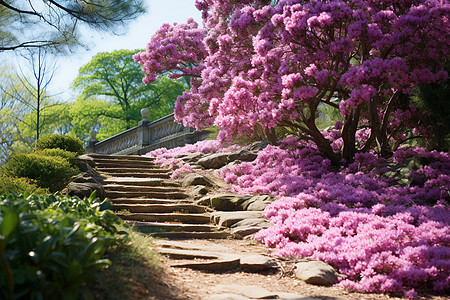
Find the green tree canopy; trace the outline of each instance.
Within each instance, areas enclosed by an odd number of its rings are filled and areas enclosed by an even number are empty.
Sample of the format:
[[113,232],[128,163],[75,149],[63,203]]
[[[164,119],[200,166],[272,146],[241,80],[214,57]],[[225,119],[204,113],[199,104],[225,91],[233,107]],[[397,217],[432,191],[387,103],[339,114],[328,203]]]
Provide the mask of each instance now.
[[0,51],[14,50],[22,48],[39,47],[53,47],[60,48],[65,45],[72,45],[79,42],[78,29],[81,24],[97,30],[114,31],[120,26],[145,12],[143,0],[93,0],[75,1],[71,0],[55,1],[50,0],[32,1],[0,0]]
[[140,69],[140,65],[134,61],[132,56],[141,50],[118,50],[118,51],[98,53],[93,57],[91,61],[79,70],[79,74],[73,83],[74,88],[81,90],[81,98],[88,99],[93,96],[99,96],[120,106],[123,112],[122,116],[126,122],[128,128],[134,125],[140,119],[139,110],[144,107],[149,107],[151,111],[150,117],[161,116],[161,112],[167,114],[173,112],[173,104],[177,97],[185,90],[182,84],[163,77],[158,81],[148,85],[143,84],[142,79],[144,75]]

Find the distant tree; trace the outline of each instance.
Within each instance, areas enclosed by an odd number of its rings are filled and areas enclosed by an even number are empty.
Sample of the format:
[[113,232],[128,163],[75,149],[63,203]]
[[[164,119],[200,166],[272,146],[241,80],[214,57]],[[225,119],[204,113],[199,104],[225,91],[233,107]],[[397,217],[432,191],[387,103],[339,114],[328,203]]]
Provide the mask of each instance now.
[[70,0],[56,1],[49,0],[33,1],[0,0],[0,51],[14,50],[23,48],[50,47],[61,49],[65,46],[72,46],[79,42],[78,30],[81,24],[97,30],[114,31],[120,26],[145,12],[143,0],[94,0],[74,1]]
[[84,99],[94,96],[99,96],[118,104],[122,108],[124,117],[128,127],[134,126],[139,119],[139,110],[144,107],[148,107],[153,111],[152,107],[168,106],[175,101],[176,97],[184,91],[183,85],[165,78],[148,85],[143,84],[142,79],[144,75],[140,69],[140,65],[133,61],[133,55],[140,50],[118,50],[118,51],[99,53],[94,56],[91,61],[79,70],[79,74],[73,83],[74,88],[81,90],[81,97]]

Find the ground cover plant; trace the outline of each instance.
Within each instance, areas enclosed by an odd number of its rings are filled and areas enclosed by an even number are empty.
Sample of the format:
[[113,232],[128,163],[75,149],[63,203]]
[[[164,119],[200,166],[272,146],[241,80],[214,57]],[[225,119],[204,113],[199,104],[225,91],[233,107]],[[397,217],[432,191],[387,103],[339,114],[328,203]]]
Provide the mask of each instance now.
[[[281,197],[267,207],[264,214],[275,226],[259,231],[257,238],[273,249],[276,255],[288,257],[310,257],[328,262],[348,278],[340,281],[339,285],[354,290],[372,292],[399,293],[411,298],[417,297],[417,291],[432,290],[442,293],[449,290],[450,248],[450,212],[448,207],[450,199],[450,159],[447,152],[428,152],[421,148],[403,148],[396,151],[392,160],[387,160],[370,153],[357,155],[354,162],[336,169],[312,144],[307,144],[295,138],[288,138],[277,146],[270,145],[260,152],[255,161],[222,168],[220,172],[226,181],[231,184],[234,191],[245,194],[271,194]],[[156,163],[168,164],[178,160],[176,156],[190,152],[220,151],[218,141],[203,141],[196,144],[170,150],[158,149],[147,154],[157,157]]]
[[0,299],[90,299],[91,295],[86,284],[97,279],[99,270],[110,265],[109,261],[103,258],[105,251],[115,244],[116,226],[119,222],[118,218],[108,209],[108,202],[101,202],[93,196],[83,199],[58,195],[36,196],[10,194],[0,196],[0,268]]

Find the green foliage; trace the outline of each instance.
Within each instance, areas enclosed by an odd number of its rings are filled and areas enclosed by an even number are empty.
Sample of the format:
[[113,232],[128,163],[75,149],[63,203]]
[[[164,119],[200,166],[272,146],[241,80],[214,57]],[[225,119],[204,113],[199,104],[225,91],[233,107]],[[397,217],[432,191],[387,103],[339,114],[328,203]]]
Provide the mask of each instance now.
[[0,194],[6,194],[13,193],[18,194],[26,192],[30,194],[39,195],[43,195],[48,193],[49,190],[38,187],[36,183],[32,180],[27,178],[22,178],[12,177],[4,175],[0,175]]
[[42,188],[48,188],[50,192],[55,192],[63,189],[70,181],[71,177],[78,173],[79,170],[71,166],[67,160],[61,157],[51,156],[44,156],[37,153],[31,153],[27,154],[18,154],[12,157],[2,168],[3,174],[14,177],[24,177],[35,180],[38,186]]
[[80,199],[76,197],[58,196],[51,195],[41,197],[11,194],[0,196],[0,269],[0,299],[93,299],[86,285],[98,278],[98,271],[110,265],[110,261],[102,258],[106,250],[115,244],[116,224],[121,223],[111,211],[103,209],[108,206],[106,202],[101,203],[92,195],[88,198]]
[[174,103],[178,95],[181,95],[185,88],[181,83],[163,77],[156,82],[146,85],[142,82],[142,78],[145,76],[141,69],[140,65],[133,60],[133,55],[141,50],[118,50],[118,51],[98,53],[93,57],[91,61],[80,69],[78,76],[73,83],[73,87],[81,91],[81,99],[86,100],[92,97],[100,96],[108,100],[109,102],[119,106],[122,111],[121,118],[125,120],[126,124],[126,129],[135,126],[140,119],[141,121],[140,110],[145,107],[150,107],[150,117],[155,120],[161,117],[173,112]]
[[35,150],[52,149],[57,148],[68,151],[76,153],[80,155],[86,153],[82,141],[76,138],[70,136],[57,134],[53,134],[45,137],[43,137],[34,143],[33,146]]
[[60,149],[61,148],[52,148],[50,149],[46,149],[35,151],[34,153],[39,155],[60,157],[66,159],[70,164],[73,168],[78,168],[78,161],[77,156],[78,156],[76,152],[72,152]]

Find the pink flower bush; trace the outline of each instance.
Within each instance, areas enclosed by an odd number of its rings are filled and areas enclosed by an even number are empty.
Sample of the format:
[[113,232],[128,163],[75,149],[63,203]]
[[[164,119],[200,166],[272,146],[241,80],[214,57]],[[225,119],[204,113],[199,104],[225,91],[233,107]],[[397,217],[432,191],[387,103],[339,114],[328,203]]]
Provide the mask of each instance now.
[[[339,285],[348,289],[370,292],[401,293],[410,298],[417,297],[417,290],[428,288],[444,293],[450,286],[450,213],[448,205],[450,201],[450,159],[448,153],[428,152],[421,148],[403,148],[396,151],[393,158],[393,163],[404,163],[415,157],[425,161],[425,165],[410,173],[409,177],[422,177],[417,184],[403,185],[384,175],[389,168],[386,160],[370,153],[356,154],[354,162],[337,170],[328,160],[323,158],[313,144],[307,144],[295,138],[287,138],[278,146],[268,146],[260,152],[255,162],[245,162],[235,166],[222,168],[221,173],[225,180],[231,184],[233,190],[243,194],[258,193],[277,195],[281,197],[265,209],[264,214],[274,225],[259,232],[255,237],[274,249],[276,255],[287,257],[309,257],[329,263],[348,278],[340,281]],[[148,153],[156,158],[156,162],[170,165],[179,155],[191,152],[211,153],[242,149],[240,147],[222,148],[218,141],[204,141],[170,150],[160,149]],[[190,171],[184,162],[180,169]]]

